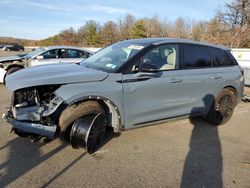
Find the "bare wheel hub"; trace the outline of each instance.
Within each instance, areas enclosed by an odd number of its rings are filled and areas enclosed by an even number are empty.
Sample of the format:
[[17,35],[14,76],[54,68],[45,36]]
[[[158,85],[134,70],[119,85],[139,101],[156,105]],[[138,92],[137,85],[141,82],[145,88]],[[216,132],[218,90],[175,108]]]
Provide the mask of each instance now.
[[94,153],[101,145],[103,141],[106,129],[106,126],[107,122],[104,114],[102,113],[98,113],[100,114],[92,114],[81,118],[75,121],[75,122],[72,127],[70,135],[70,142],[73,148],[77,148],[82,147],[86,149],[88,153]]

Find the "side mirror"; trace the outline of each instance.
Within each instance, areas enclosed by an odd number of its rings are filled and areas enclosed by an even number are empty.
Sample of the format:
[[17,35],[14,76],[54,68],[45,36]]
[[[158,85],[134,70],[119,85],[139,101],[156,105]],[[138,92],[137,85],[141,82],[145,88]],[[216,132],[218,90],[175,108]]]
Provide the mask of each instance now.
[[43,55],[39,55],[35,58],[38,60],[40,60],[44,59]]
[[159,71],[158,67],[152,64],[144,63],[142,63],[139,69],[141,72],[153,72],[154,73],[159,72]]

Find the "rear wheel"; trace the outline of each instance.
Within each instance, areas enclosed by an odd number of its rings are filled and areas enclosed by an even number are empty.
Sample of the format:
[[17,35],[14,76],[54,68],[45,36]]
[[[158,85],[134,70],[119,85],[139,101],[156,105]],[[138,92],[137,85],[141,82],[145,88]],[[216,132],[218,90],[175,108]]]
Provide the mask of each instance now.
[[233,113],[235,106],[235,97],[234,92],[228,89],[224,89],[222,90],[221,90],[215,99],[212,105],[211,105],[209,113],[207,114],[206,121],[211,124],[214,125],[221,125],[226,123],[231,117]]

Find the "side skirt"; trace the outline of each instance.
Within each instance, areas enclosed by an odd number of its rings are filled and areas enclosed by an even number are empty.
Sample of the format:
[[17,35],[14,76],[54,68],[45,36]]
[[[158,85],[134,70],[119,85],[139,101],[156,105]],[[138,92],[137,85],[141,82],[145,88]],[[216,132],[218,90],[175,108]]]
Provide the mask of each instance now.
[[171,122],[179,120],[188,118],[193,117],[205,117],[205,115],[201,113],[198,113],[194,114],[190,115],[192,114],[190,114],[179,116],[174,117],[170,118],[162,119],[153,121],[145,122],[137,124],[134,125],[128,128],[127,129],[125,125],[125,130],[127,130],[139,128],[149,126],[160,124]]

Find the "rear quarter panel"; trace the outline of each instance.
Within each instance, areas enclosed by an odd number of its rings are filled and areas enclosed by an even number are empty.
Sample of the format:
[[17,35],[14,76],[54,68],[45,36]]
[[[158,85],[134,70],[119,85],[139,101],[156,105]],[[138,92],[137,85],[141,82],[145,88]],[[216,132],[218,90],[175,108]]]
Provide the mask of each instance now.
[[216,96],[220,91],[220,90],[226,87],[232,87],[236,89],[238,97],[238,102],[240,101],[243,95],[244,89],[244,78],[242,74],[238,65],[233,66],[227,67],[216,68],[216,74],[220,75],[223,77],[223,81],[221,85],[217,88],[214,89],[216,89],[215,92]]

